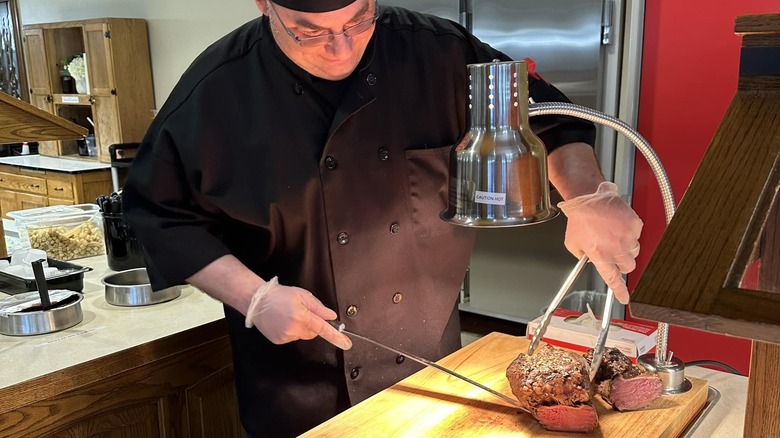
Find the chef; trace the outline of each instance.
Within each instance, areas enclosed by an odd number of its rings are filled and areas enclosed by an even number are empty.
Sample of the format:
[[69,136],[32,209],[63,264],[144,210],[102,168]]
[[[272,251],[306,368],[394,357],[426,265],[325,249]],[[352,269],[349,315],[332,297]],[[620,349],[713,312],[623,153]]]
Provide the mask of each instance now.
[[[419,369],[412,361],[356,340],[354,344],[325,321],[338,318],[354,331],[435,361],[461,347],[457,300],[475,238],[474,230],[451,225],[438,218],[447,205],[448,155],[467,131],[467,64],[509,59],[449,21],[378,4],[376,0],[255,0],[263,16],[246,23],[205,50],[181,77],[144,138],[124,187],[125,215],[144,246],[148,270],[155,290],[187,281],[224,303],[232,343],[241,419],[249,437],[296,436]],[[548,116],[532,118],[534,128],[549,150],[549,178],[567,202],[567,248],[577,256],[587,252],[623,303],[629,299],[620,273],[633,270],[642,223],[602,176],[593,153],[594,126],[579,120]],[[566,97],[542,79],[531,77],[530,92],[535,101],[567,101]]]

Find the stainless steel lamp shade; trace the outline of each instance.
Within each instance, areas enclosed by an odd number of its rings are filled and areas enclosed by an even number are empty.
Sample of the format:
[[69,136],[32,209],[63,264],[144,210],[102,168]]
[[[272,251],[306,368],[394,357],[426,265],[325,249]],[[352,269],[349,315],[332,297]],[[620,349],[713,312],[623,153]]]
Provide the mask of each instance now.
[[450,162],[449,207],[440,215],[443,220],[457,225],[484,228],[518,226],[538,223],[554,218],[558,212],[551,206],[547,176],[546,151],[542,141],[531,131],[528,119],[528,101],[527,64],[523,61],[468,64],[470,80],[469,99],[470,126],[466,137],[451,153]]

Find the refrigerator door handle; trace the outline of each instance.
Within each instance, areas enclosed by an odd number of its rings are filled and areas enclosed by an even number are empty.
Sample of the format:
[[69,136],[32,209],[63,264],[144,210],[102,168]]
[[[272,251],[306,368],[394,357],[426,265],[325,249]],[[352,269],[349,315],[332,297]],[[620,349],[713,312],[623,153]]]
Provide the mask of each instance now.
[[611,45],[613,41],[613,26],[614,4],[613,0],[604,0],[602,12],[602,32],[601,45]]

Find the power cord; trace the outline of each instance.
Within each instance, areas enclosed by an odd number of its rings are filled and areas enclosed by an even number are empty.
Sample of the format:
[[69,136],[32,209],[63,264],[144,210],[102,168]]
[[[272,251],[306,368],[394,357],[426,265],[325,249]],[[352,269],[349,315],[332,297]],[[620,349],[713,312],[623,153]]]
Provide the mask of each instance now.
[[695,360],[697,361],[686,362],[684,363],[686,367],[690,366],[705,365],[715,366],[723,369],[740,376],[745,376],[740,371],[729,365],[722,362],[717,361],[713,360]]

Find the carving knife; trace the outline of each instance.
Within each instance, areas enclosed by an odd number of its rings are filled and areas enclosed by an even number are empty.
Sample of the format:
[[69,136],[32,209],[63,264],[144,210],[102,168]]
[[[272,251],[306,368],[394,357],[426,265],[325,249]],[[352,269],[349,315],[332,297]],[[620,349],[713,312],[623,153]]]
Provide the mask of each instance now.
[[458,373],[424,358],[405,352],[389,346],[367,337],[357,334],[346,329],[344,324],[337,320],[327,321],[340,332],[354,338],[360,339],[369,343],[410,359],[421,364],[438,370],[458,379],[466,382],[483,390],[525,412],[529,412],[526,408],[521,405],[518,401],[492,389]]

